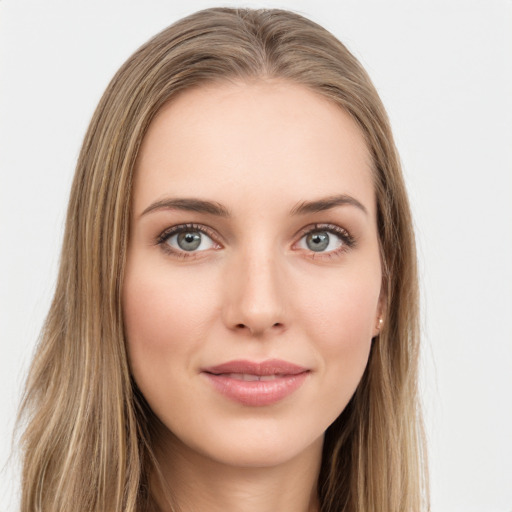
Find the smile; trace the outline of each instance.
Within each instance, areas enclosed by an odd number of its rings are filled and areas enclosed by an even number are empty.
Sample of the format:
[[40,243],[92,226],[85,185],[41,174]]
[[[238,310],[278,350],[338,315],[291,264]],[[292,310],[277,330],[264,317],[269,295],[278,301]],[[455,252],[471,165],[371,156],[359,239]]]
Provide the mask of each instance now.
[[303,384],[310,372],[309,369],[282,360],[270,360],[260,363],[248,361],[233,361],[205,369],[201,373],[206,376],[216,391],[228,398],[245,406],[267,406],[279,402],[293,393]]

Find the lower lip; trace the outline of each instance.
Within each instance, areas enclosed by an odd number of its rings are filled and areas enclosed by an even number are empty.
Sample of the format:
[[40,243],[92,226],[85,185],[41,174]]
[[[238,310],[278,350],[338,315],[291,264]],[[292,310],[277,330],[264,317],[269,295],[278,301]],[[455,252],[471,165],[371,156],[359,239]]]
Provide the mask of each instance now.
[[213,385],[216,390],[225,396],[235,401],[247,406],[265,406],[274,404],[282,400],[297,390],[304,382],[309,372],[305,372],[294,375],[287,375],[267,381],[245,381],[232,378],[226,375],[217,375],[205,372],[204,374]]

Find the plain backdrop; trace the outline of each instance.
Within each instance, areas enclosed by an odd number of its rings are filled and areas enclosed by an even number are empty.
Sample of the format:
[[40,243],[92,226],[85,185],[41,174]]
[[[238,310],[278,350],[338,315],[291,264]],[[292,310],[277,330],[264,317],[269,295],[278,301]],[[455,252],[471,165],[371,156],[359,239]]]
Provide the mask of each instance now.
[[[352,50],[368,70],[388,110],[403,162],[417,230],[422,284],[422,317],[424,346],[421,376],[430,451],[433,512],[512,512],[512,0],[337,0],[283,0],[274,2],[221,2],[225,5],[288,8],[304,14],[328,28]],[[210,1],[106,0],[0,0],[0,463],[0,512],[16,511],[18,484],[16,455],[9,459],[12,430],[23,380],[52,295],[57,270],[67,198],[82,137],[94,109],[107,83],[124,60],[151,36],[187,13],[219,3]]]

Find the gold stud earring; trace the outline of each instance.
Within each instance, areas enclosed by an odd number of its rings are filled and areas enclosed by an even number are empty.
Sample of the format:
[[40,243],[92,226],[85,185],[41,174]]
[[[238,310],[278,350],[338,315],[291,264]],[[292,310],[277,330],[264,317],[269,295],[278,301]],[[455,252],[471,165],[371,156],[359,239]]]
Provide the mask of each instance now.
[[380,331],[383,325],[383,319],[381,316],[378,321],[378,330]]

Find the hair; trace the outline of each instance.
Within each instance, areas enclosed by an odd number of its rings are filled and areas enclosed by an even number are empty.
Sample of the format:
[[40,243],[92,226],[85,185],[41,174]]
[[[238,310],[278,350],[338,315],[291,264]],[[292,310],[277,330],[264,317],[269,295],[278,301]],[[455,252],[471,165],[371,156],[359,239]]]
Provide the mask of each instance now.
[[134,167],[141,142],[155,114],[180,92],[214,82],[277,79],[309,88],[345,110],[358,124],[373,160],[373,178],[376,195],[378,232],[383,268],[383,291],[386,306],[384,327],[373,342],[366,370],[349,404],[326,432],[318,488],[321,512],[415,512],[429,509],[426,454],[418,392],[419,324],[416,257],[411,215],[398,157],[386,112],[365,70],[343,44],[318,24],[288,11],[215,8],[198,12],[165,29],[136,51],[114,76],[95,111],[80,152],[70,198],[55,295],[30,369],[20,415],[25,422],[22,444],[23,458],[21,512],[110,512],[114,511],[141,512],[151,509],[150,473],[158,470],[151,446],[151,432],[154,416],[130,376],[123,327],[121,296],[129,228]]

